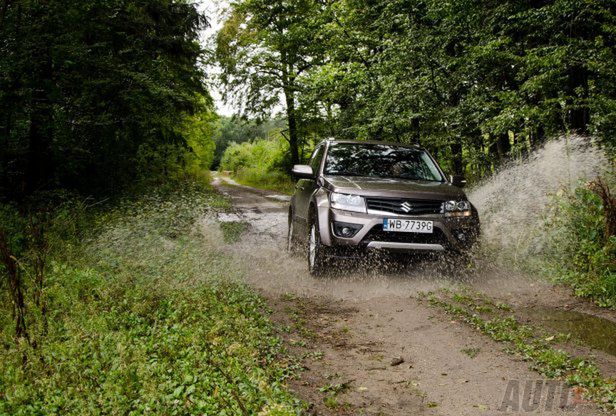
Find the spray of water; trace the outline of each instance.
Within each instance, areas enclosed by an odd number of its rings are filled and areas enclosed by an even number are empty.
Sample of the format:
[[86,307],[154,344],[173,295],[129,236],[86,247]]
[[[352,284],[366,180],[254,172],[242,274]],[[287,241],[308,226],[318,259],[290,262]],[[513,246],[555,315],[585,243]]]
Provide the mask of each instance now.
[[580,136],[569,136],[550,141],[542,148],[533,153],[529,158],[510,162],[497,173],[470,191],[469,198],[479,210],[482,226],[483,245],[494,249],[496,253],[516,258],[527,255],[532,255],[542,248],[541,228],[546,207],[550,200],[550,196],[564,187],[572,188],[578,185],[581,181],[591,179],[609,169],[610,163],[604,152],[592,143],[589,138]]

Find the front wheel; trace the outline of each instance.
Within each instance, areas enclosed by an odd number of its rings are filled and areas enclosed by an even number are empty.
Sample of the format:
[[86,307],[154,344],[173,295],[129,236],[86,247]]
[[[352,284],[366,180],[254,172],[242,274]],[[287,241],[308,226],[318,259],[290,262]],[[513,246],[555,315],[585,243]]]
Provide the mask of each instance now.
[[294,224],[294,220],[292,215],[291,213],[289,220],[288,227],[287,242],[286,246],[287,252],[291,253],[292,254],[297,252],[297,242],[295,236]]
[[326,266],[326,248],[321,242],[318,227],[318,225],[315,220],[311,225],[308,241],[308,265],[310,274],[314,276],[320,276],[325,272]]

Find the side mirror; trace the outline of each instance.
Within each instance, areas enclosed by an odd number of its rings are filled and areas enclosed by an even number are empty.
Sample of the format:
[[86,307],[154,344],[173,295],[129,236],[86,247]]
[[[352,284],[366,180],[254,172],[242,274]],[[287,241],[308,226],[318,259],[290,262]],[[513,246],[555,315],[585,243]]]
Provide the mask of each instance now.
[[297,178],[302,179],[314,179],[315,177],[312,167],[308,165],[294,165],[293,169],[292,170],[292,175]]
[[466,180],[460,175],[450,175],[450,181],[454,186],[462,188],[466,185]]

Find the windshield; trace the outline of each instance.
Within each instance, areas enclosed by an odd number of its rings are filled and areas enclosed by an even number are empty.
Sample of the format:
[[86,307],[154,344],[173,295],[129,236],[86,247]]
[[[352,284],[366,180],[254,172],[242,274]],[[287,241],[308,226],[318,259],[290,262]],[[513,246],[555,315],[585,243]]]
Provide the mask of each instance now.
[[411,180],[434,181],[443,182],[443,178],[435,163],[425,151],[406,147],[376,144],[346,143],[331,145],[326,158],[325,175],[355,176],[406,179]]

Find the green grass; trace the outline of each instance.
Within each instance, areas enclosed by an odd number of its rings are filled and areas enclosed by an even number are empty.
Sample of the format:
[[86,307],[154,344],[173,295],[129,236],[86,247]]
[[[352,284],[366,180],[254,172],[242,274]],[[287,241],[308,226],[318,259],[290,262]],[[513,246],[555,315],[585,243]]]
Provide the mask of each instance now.
[[278,171],[270,171],[268,172],[258,168],[243,168],[238,170],[238,172],[233,175],[233,179],[241,184],[267,190],[275,191],[287,195],[291,195],[294,191],[295,182],[287,175]]
[[228,206],[228,201],[213,192],[195,191],[168,195],[152,194],[135,201],[126,201],[92,215],[85,239],[66,239],[54,250],[46,277],[45,298],[48,312],[47,329],[43,333],[40,314],[30,301],[28,306],[31,335],[38,345],[15,344],[8,300],[3,293],[0,305],[0,415],[164,414],[169,415],[209,414],[214,415],[295,415],[302,406],[285,388],[285,381],[293,372],[293,364],[286,361],[262,300],[240,282],[241,275],[230,260],[217,250],[215,242],[199,225],[198,219],[209,212]]
[[468,347],[470,348],[465,348],[461,349],[461,352],[465,354],[472,359],[474,359],[479,353],[480,352],[480,348],[476,347]]
[[239,241],[244,233],[248,229],[249,223],[244,221],[226,221],[219,224],[221,230],[223,234],[223,238],[226,243],[234,243]]
[[557,344],[568,341],[568,336],[564,334],[548,334],[536,327],[520,323],[508,305],[494,302],[483,294],[462,289],[457,292],[443,290],[437,293],[421,294],[420,299],[427,299],[431,305],[441,308],[449,314],[463,321],[494,340],[504,344],[506,352],[518,355],[528,362],[532,369],[549,378],[564,379],[569,385],[581,388],[587,398],[594,401],[604,408],[612,410],[616,410],[616,381],[602,376],[597,366],[591,359],[574,356],[558,348]]

